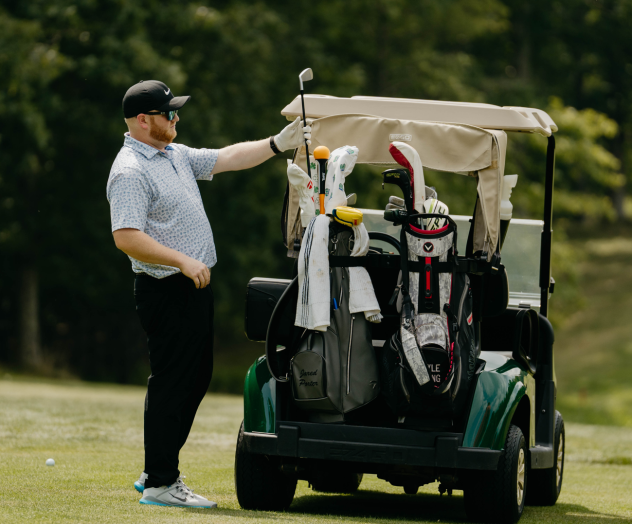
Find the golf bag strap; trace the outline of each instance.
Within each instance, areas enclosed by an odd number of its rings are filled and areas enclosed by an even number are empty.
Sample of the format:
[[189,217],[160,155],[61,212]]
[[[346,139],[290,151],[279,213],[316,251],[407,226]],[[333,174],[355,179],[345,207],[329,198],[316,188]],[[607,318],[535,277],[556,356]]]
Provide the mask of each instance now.
[[329,267],[354,267],[377,268],[381,269],[388,268],[400,268],[400,255],[395,255],[382,254],[378,255],[369,255],[360,257],[329,255]]
[[408,296],[409,284],[409,271],[408,264],[409,266],[408,255],[408,247],[406,235],[405,227],[402,226],[401,231],[401,238],[400,265],[402,273],[402,292],[404,293],[404,297]]
[[[438,273],[443,273],[466,272],[467,268],[465,264],[455,264],[454,260],[452,259],[445,262],[433,262],[432,267],[433,272]],[[425,270],[426,263],[421,261],[414,262],[412,261],[408,261],[409,272],[416,272],[423,273]]]
[[[418,257],[418,264],[423,264],[423,271],[419,277],[418,312],[440,314],[439,280],[439,275],[436,269],[436,265],[439,264],[437,258],[427,257]],[[409,267],[413,263],[409,261]]]
[[[433,270],[437,273],[459,273],[480,274],[492,272],[492,264],[485,261],[474,259],[470,259],[463,257],[451,257],[447,262],[437,262],[433,264]],[[425,269],[425,263],[420,261],[408,261],[408,271],[413,272],[418,272],[422,273]]]

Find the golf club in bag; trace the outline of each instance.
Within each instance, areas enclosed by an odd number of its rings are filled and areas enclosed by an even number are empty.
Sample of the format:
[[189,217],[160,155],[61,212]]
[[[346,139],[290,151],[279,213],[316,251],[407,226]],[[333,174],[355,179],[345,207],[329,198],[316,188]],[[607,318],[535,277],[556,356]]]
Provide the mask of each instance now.
[[[306,117],[304,101],[304,82],[311,81],[313,78],[313,73],[310,67],[301,72],[299,76],[300,88],[301,102],[302,108],[303,124],[307,125],[306,121]],[[305,139],[306,156],[307,160],[307,173],[311,180],[310,156],[309,151],[309,147]]]

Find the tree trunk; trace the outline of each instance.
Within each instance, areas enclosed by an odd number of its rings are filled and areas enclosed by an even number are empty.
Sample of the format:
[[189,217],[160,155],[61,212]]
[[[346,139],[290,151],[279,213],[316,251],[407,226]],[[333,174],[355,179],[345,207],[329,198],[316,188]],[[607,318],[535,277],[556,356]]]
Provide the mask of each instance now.
[[530,31],[532,28],[530,23],[531,19],[530,13],[531,9],[529,3],[524,3],[521,10],[518,13],[517,19],[515,23],[516,30],[516,34],[518,38],[517,68],[518,76],[525,81],[529,81],[531,77],[531,36]]
[[22,363],[30,370],[35,370],[41,367],[42,363],[42,355],[40,343],[39,307],[38,294],[38,272],[33,266],[25,266],[22,270],[21,277],[19,302],[20,304],[20,351]]
[[625,186],[621,186],[615,190],[612,198],[613,202],[613,206],[615,210],[618,222],[626,222],[628,219],[625,212],[625,199],[626,195]]
[[621,162],[620,171],[624,174],[626,181],[623,185],[615,189],[611,197],[616,216],[617,222],[621,223],[625,222],[630,218],[626,216],[625,209],[626,186],[630,177],[628,173],[628,169],[630,165],[630,145],[632,145],[632,139],[625,123],[619,122],[620,132],[614,143],[614,152]]

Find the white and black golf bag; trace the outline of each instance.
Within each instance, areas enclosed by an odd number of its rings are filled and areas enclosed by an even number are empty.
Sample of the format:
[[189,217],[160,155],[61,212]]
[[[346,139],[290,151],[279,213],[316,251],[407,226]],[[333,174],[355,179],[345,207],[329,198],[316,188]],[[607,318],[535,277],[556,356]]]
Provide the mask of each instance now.
[[440,217],[446,221],[446,225],[436,230],[421,230],[409,222],[402,224],[401,243],[401,283],[399,291],[401,306],[401,327],[386,343],[381,353],[380,367],[382,390],[388,404],[397,415],[433,415],[449,417],[456,415],[464,403],[469,385],[475,372],[475,363],[480,351],[473,319],[472,289],[465,265],[459,267],[456,247],[457,225],[446,215],[419,214],[418,217]]

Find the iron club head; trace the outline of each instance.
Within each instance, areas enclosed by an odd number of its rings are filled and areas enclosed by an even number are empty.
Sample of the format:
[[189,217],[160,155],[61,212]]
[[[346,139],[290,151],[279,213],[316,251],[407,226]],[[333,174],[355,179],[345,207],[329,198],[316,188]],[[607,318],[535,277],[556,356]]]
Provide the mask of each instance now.
[[303,82],[311,81],[313,78],[313,73],[311,69],[312,68],[307,68],[300,73],[299,77],[300,85],[300,89],[303,90]]

